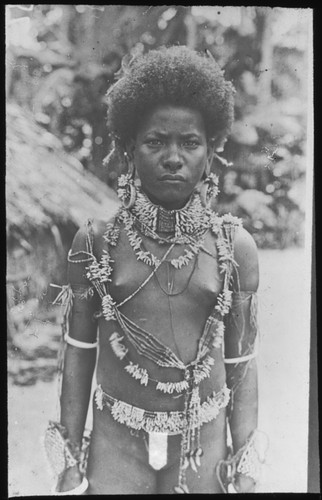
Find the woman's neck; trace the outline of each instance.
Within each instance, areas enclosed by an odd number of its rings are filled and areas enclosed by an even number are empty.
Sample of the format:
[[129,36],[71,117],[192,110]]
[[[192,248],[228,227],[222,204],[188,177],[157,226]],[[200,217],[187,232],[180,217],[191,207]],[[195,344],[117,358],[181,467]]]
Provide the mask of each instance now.
[[174,236],[192,235],[209,227],[209,215],[201,203],[200,198],[196,193],[193,193],[184,206],[179,209],[168,209],[158,204],[154,204],[142,190],[138,189],[135,203],[132,209],[130,210],[140,224],[148,228],[158,234],[162,234]]

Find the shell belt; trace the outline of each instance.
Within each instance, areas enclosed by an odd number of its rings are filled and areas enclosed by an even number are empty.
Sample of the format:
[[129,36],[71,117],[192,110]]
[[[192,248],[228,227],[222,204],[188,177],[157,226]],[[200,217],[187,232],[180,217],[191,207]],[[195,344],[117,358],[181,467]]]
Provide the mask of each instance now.
[[[173,435],[182,434],[187,423],[184,411],[170,411],[166,412],[156,411],[149,411],[129,404],[123,401],[118,400],[104,392],[100,384],[95,390],[95,400],[97,408],[102,411],[105,407],[109,409],[114,420],[132,429],[138,430],[142,430],[148,433],[165,433],[169,435]],[[212,393],[200,406],[199,418],[191,423],[193,428],[195,428],[216,418],[222,408],[226,407],[229,401],[230,395],[230,390],[225,383],[220,391]]]

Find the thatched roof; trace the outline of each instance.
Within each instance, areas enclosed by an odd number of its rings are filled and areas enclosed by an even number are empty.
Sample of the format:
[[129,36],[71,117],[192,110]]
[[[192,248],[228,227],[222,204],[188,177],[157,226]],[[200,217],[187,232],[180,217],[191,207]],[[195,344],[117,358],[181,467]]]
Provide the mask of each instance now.
[[118,203],[115,193],[106,185],[91,173],[85,170],[79,161],[65,152],[59,140],[36,123],[32,114],[11,102],[7,106],[7,159],[6,180],[7,226],[9,233],[16,228],[20,233],[27,235],[36,230],[49,228],[54,225],[61,226],[72,222],[78,228],[88,217],[105,218],[116,209]]

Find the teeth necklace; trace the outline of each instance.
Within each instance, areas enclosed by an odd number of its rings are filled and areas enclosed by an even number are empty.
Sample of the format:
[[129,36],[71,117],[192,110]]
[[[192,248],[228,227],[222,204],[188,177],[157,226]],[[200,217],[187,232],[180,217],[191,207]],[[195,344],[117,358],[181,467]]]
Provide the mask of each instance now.
[[[141,237],[135,229],[134,226],[134,220],[129,211],[122,211],[120,219],[122,220],[130,244],[135,253],[137,260],[143,262],[151,267],[154,267],[160,264],[160,260],[151,252],[145,248]],[[177,269],[181,269],[183,266],[188,265],[191,259],[199,253],[201,247],[204,243],[206,232],[204,232],[203,237],[197,242],[189,242],[189,249],[184,249],[184,254],[170,260],[171,265]]]

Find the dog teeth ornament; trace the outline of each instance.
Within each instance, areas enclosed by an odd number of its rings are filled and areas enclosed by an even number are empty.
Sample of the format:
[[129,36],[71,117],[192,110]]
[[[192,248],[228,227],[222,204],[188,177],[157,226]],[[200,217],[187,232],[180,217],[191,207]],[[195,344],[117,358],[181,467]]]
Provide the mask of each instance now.
[[200,467],[201,463],[200,458],[202,457],[203,453],[203,451],[201,447],[199,447],[195,452],[195,462],[198,467]]
[[234,485],[232,484],[234,483],[229,483],[227,488],[227,492],[230,493],[238,493]]
[[174,487],[174,492],[178,494],[189,494],[189,490],[187,486],[185,485],[179,486],[179,485]]
[[189,460],[187,456],[184,458],[183,466],[182,466],[184,470],[188,468],[189,466]]
[[190,456],[189,462],[190,460],[190,465],[191,469],[195,472],[197,472],[197,467],[193,456]]

